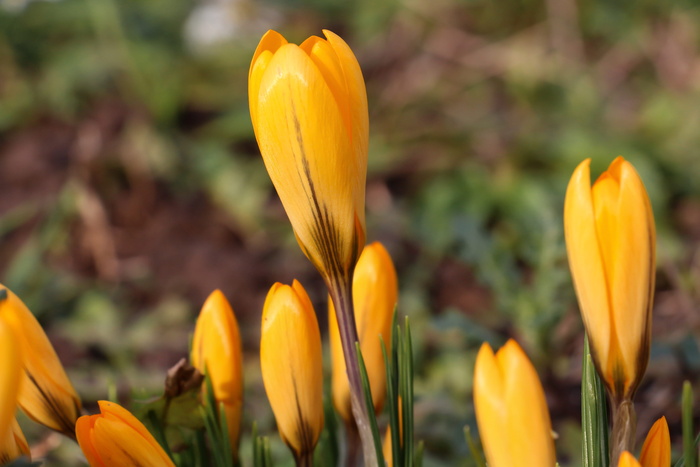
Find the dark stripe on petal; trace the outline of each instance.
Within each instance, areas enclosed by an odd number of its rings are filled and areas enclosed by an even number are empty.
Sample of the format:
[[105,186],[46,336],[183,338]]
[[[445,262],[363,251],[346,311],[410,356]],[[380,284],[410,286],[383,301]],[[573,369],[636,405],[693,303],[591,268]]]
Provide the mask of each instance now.
[[303,455],[314,450],[314,442],[313,431],[310,425],[305,419],[299,400],[299,392],[296,383],[296,379],[294,374],[292,374],[294,396],[297,414],[296,425],[297,436],[301,443],[301,451],[298,455]]
[[[299,155],[303,173],[299,170],[299,166],[297,162],[297,173],[308,198],[312,206],[312,214],[315,222],[312,228],[312,238],[322,256],[321,260],[331,276],[342,277],[346,272],[339,255],[341,241],[339,229],[336,227],[328,207],[318,198],[311,173],[310,163],[306,154],[305,145],[296,108],[292,101],[292,116],[296,136],[300,151]],[[307,190],[304,180],[309,185]]]
[[[41,395],[42,401],[46,409],[53,414],[59,425],[59,431],[67,436],[75,439],[75,423],[76,419],[71,419],[71,416],[63,410],[63,405],[49,392],[43,388],[29,371],[24,371],[30,381]],[[79,414],[79,408],[75,405],[75,414]]]

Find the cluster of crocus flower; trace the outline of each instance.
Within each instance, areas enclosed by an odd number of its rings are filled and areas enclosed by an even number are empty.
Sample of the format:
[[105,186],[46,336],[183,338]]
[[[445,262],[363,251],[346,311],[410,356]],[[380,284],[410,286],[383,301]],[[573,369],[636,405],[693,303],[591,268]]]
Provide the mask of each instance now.
[[[382,341],[388,349],[398,292],[396,272],[388,251],[378,242],[365,246],[364,205],[368,127],[366,94],[359,64],[347,44],[335,34],[325,30],[326,39],[311,37],[297,47],[272,30],[262,38],[249,69],[250,115],[265,164],[289,218],[300,247],[321,274],[328,288],[333,404],[349,431],[359,431],[366,465],[379,465],[368,421],[382,410],[386,393],[386,371]],[[638,461],[632,454],[636,426],[632,401],[648,362],[655,267],[655,227],[649,200],[640,178],[631,164],[620,157],[591,185],[588,159],[577,166],[567,189],[564,218],[568,257],[595,366],[608,392],[613,414],[612,464],[621,467],[667,467],[670,463],[670,435],[663,416],[650,428]],[[167,452],[135,416],[115,402],[99,401],[100,414],[80,416],[81,402],[40,325],[17,296],[0,284],[0,355],[8,356],[0,369],[0,464],[30,452],[15,418],[17,406],[34,420],[78,441],[90,466],[148,465],[175,466]],[[291,285],[275,283],[269,291],[262,310],[260,352],[262,378],[281,438],[290,447],[298,465],[312,466],[314,450],[324,425],[322,343],[314,306],[303,286],[295,279]],[[474,407],[485,455],[490,467],[536,466],[553,467],[556,463],[554,436],[544,391],[533,364],[513,339],[496,352],[485,342],[478,353],[474,369]],[[237,459],[243,401],[243,365],[240,333],[234,311],[224,295],[217,289],[206,299],[196,323],[190,356],[191,365],[207,377],[225,423],[233,456]],[[356,349],[365,364],[370,397],[365,402]],[[391,432],[386,433],[383,460],[391,466]],[[203,382],[201,390],[205,404],[208,387]],[[400,413],[396,433],[404,432]]]
[[353,305],[353,272],[365,243],[365,218],[364,209],[369,125],[365,85],[358,62],[349,46],[338,35],[324,30],[326,39],[312,36],[299,45],[291,44],[276,31],[268,31],[261,40],[252,59],[249,74],[249,101],[251,120],[264,162],[290,221],[300,247],[323,277],[334,307],[348,382],[350,407],[362,441],[365,465],[378,465],[373,443],[369,412],[365,399],[355,345],[360,342]]
[[[323,427],[323,378],[321,337],[313,306],[304,288],[297,280],[290,286],[277,283],[272,286],[265,301],[262,319],[260,353],[262,373],[266,391],[276,418],[281,437],[289,445],[299,465],[310,465],[312,453]],[[388,342],[392,318],[398,292],[394,267],[387,251],[379,242],[365,247],[354,273],[353,292],[358,328],[362,330],[360,337],[375,409],[380,411],[386,394],[385,369],[381,345],[381,338]],[[353,429],[353,420],[350,405],[350,390],[331,301],[329,325],[333,370],[332,389],[334,405],[349,429]]]

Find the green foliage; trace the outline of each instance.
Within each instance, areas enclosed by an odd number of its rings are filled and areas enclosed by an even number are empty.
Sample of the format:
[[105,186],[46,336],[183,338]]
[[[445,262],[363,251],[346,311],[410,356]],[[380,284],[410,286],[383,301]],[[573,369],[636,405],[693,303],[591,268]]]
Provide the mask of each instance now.
[[[423,445],[421,441],[420,449],[414,449],[414,391],[413,384],[414,376],[412,339],[408,316],[405,319],[403,329],[397,322],[397,315],[395,311],[393,319],[390,357],[387,352],[385,344],[382,339],[382,348],[387,376],[387,403],[389,414],[389,428],[391,435],[391,444],[393,465],[409,467],[422,464],[423,456]],[[377,438],[379,444],[378,449],[381,454],[381,441]]]
[[683,428],[682,432],[683,440],[683,465],[686,467],[696,467],[697,444],[695,439],[695,432],[693,426],[693,397],[692,386],[689,381],[685,381],[683,386],[682,397],[682,422]]
[[583,467],[608,467],[610,458],[609,443],[608,406],[604,387],[595,368],[590,350],[588,337],[586,336],[584,342],[581,391],[581,410],[583,439],[582,452]]

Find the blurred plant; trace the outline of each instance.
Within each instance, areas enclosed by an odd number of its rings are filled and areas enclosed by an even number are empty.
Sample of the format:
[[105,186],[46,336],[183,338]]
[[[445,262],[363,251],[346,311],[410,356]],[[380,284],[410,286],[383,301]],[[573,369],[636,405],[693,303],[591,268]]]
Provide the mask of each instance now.
[[368,143],[368,115],[365,85],[358,62],[350,48],[339,36],[324,30],[327,40],[312,36],[299,46],[287,43],[286,39],[274,31],[269,31],[263,37],[252,59],[249,75],[249,101],[252,124],[266,167],[289,218],[301,249],[322,275],[336,309],[343,351],[350,384],[351,405],[362,443],[366,466],[377,465],[370,426],[370,415],[365,404],[359,370],[354,347],[358,339],[352,303],[352,273],[365,241],[365,189]]
[[[216,402],[223,405],[233,457],[237,459],[242,406],[243,402],[243,380],[241,343],[237,321],[234,313],[228,301],[221,291],[216,290],[209,295],[202,308],[195,327],[191,353],[191,364],[202,373],[210,377]],[[206,392],[206,385],[202,385],[202,392]]]
[[474,405],[481,438],[488,464],[492,467],[523,466],[544,466],[553,467],[556,463],[551,424],[544,392],[534,367],[517,343],[511,339],[495,355],[487,342],[483,344],[477,357],[474,369]]
[[116,467],[128,465],[159,466],[176,466],[155,439],[142,423],[127,410],[115,403],[107,401],[98,401],[101,414],[81,416],[78,420],[76,426],[76,432],[77,440],[91,467]]
[[641,180],[631,164],[619,156],[590,188],[589,158],[581,163],[574,172],[567,190],[564,215],[567,249],[573,278],[585,326],[590,339],[593,359],[611,400],[613,423],[611,449],[611,460],[615,463],[622,452],[633,449],[636,423],[632,399],[648,364],[651,336],[651,322],[655,277],[655,228],[649,200]]
[[260,350],[261,369],[266,392],[276,418],[280,435],[292,451],[298,466],[312,466],[313,452],[323,427],[323,383],[321,338],[313,307],[307,293],[296,279],[291,286],[276,283],[271,288],[265,301],[262,318]]

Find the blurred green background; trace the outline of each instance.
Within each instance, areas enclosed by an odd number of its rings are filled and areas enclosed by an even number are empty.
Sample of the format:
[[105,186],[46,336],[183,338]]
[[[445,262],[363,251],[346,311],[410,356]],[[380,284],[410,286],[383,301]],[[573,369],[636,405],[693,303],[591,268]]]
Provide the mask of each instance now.
[[[367,82],[371,126],[367,197],[368,241],[382,240],[396,261],[401,291],[399,311],[411,317],[415,339],[417,436],[425,442],[426,466],[472,465],[461,428],[474,425],[470,388],[475,354],[483,340],[499,346],[510,336],[519,340],[536,365],[546,389],[562,465],[580,466],[580,368],[583,334],[565,254],[562,227],[563,197],[571,172],[582,159],[590,156],[595,177],[619,154],[631,161],[639,171],[652,199],[658,230],[658,269],[651,364],[637,398],[639,439],[659,416],[667,415],[676,447],[680,440],[680,388],[684,378],[700,384],[700,8],[694,0],[607,2],[563,0],[386,0],[207,0],[0,0],[0,280],[23,298],[43,324],[89,410],[114,387],[122,401],[159,395],[167,368],[186,354],[196,315],[207,294],[219,287],[230,300],[240,322],[245,351],[246,389],[243,432],[249,435],[253,420],[271,436],[280,465],[292,462],[275,433],[274,421],[262,388],[257,351],[262,301],[272,282],[299,279],[310,291],[326,334],[325,293],[319,276],[300,251],[259,156],[248,114],[246,73],[259,36],[272,27],[297,44],[326,27],[341,35],[355,50]],[[37,454],[47,456],[46,466],[81,465],[78,447],[25,422]],[[247,466],[251,457],[245,441],[242,452]]]

